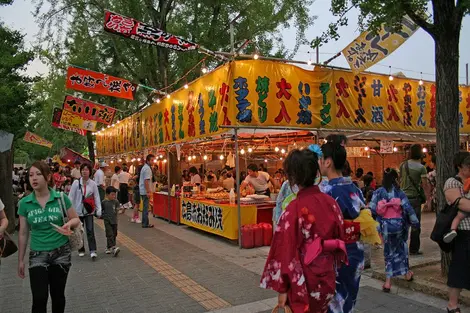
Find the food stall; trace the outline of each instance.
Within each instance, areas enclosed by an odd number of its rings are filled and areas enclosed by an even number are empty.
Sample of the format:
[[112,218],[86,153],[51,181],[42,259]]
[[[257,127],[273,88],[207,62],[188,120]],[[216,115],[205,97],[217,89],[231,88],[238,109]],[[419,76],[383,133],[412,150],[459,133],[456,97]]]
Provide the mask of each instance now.
[[[308,143],[318,142],[324,132],[346,132],[355,131],[374,133],[405,133],[412,136],[435,133],[436,106],[435,87],[434,83],[399,77],[389,80],[388,75],[369,73],[354,74],[349,71],[329,67],[315,66],[314,70],[306,70],[290,64],[263,60],[243,60],[229,62],[165,97],[111,127],[98,132],[96,139],[98,156],[108,158],[128,154],[166,153],[168,171],[177,163],[189,161],[193,165],[206,162],[208,154],[216,160],[220,158],[220,168],[225,167],[225,160],[230,152],[234,155],[235,181],[240,182],[241,172],[248,162],[274,164],[275,169],[282,167],[282,161],[291,149],[298,148],[301,141]],[[178,216],[181,223],[232,239],[238,239],[241,225],[270,219],[267,213],[273,206],[272,200],[262,200],[257,203],[244,203],[245,199],[238,189],[234,206],[217,200],[227,201],[227,191],[222,195],[223,199],[212,199],[206,194],[181,194],[181,198],[164,202],[164,195],[153,196],[156,206],[167,204],[169,210],[154,208],[154,214],[175,221]],[[462,100],[460,125],[462,135],[470,132],[466,103]],[[461,86],[462,99],[470,99],[470,88]],[[175,177],[169,177],[168,190],[172,187]],[[275,136],[283,139],[279,143],[274,141]],[[282,135],[289,132],[293,134],[286,138]]]

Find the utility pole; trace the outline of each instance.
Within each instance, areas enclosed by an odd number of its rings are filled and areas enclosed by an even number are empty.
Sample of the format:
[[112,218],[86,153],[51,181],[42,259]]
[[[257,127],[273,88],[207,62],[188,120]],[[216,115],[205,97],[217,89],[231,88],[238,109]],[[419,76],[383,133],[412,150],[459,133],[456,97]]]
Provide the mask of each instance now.
[[233,21],[231,22],[230,23],[230,42],[231,48],[231,52],[233,55],[235,51],[234,44],[234,24],[233,26],[234,21]]

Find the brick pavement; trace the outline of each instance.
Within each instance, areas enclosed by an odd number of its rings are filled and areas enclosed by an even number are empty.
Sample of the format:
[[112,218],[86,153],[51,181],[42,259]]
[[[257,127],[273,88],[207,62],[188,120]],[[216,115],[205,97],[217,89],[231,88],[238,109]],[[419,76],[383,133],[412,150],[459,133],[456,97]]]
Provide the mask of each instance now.
[[[102,252],[105,245],[104,233],[99,221],[95,230],[100,254],[97,262],[91,262],[88,257],[82,258],[74,255],[72,268],[66,292],[67,298],[67,312],[91,313],[96,312],[155,312],[196,313],[209,311],[218,313],[269,312],[276,302],[275,293],[258,288],[259,275],[250,264],[247,268],[238,264],[246,259],[245,263],[254,257],[257,261],[268,249],[241,250],[229,243],[183,227],[167,225],[173,234],[185,233],[185,241],[160,229],[142,229],[139,225],[129,224],[127,216],[121,216],[118,240],[122,250],[118,258],[112,258]],[[397,294],[384,294],[379,290],[381,283],[364,276],[358,307],[359,312],[417,312],[443,312],[444,302],[408,291],[394,290]],[[28,278],[21,280],[16,276],[16,257],[4,259],[0,269],[0,313],[12,313],[29,312],[31,304],[31,296]],[[157,226],[164,224],[157,222]]]

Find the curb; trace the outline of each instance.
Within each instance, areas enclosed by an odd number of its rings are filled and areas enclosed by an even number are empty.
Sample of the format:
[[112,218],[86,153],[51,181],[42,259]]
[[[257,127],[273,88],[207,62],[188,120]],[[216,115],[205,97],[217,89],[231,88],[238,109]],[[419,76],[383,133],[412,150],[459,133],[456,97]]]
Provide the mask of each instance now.
[[[447,286],[442,284],[435,283],[431,281],[425,280],[415,276],[413,281],[409,282],[403,279],[399,278],[392,278],[392,284],[396,286],[409,289],[413,291],[417,291],[428,295],[441,298],[445,300],[448,300]],[[462,292],[460,295],[459,302],[465,305],[470,306],[470,292]],[[372,269],[371,270],[372,278],[380,280],[385,281],[386,276],[384,272]],[[440,263],[440,260],[436,261],[428,261],[409,268],[412,269],[420,268]]]

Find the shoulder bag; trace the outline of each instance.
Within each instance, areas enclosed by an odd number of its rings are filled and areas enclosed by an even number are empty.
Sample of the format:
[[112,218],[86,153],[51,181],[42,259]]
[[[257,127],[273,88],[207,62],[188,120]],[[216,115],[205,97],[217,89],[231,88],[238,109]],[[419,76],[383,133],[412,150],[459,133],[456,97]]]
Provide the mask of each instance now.
[[82,186],[80,180],[79,181],[79,188],[82,198],[82,202],[84,209],[84,215],[92,215],[94,212],[96,207],[94,195],[93,193],[90,197],[86,197],[86,185],[85,183],[84,190],[83,192],[82,190]]
[[426,196],[423,188],[417,183],[414,180],[411,176],[410,174],[408,160],[406,160],[404,165],[407,176],[411,183],[418,193],[418,199],[419,199],[421,204],[426,203]]
[[[72,229],[71,228],[72,233],[69,237],[70,247],[71,245],[71,250],[78,250],[82,248],[83,248],[84,243],[83,238],[84,240],[84,229],[82,223],[80,222],[78,226],[76,228]],[[65,193],[61,192],[61,197],[59,203],[59,205],[62,211],[63,215],[63,220],[64,224],[68,222],[69,220],[66,209],[66,207],[64,199],[64,194]]]
[[12,239],[10,235],[5,231],[2,239],[0,239],[0,256],[1,258],[5,258],[17,252],[18,248],[16,244]]

